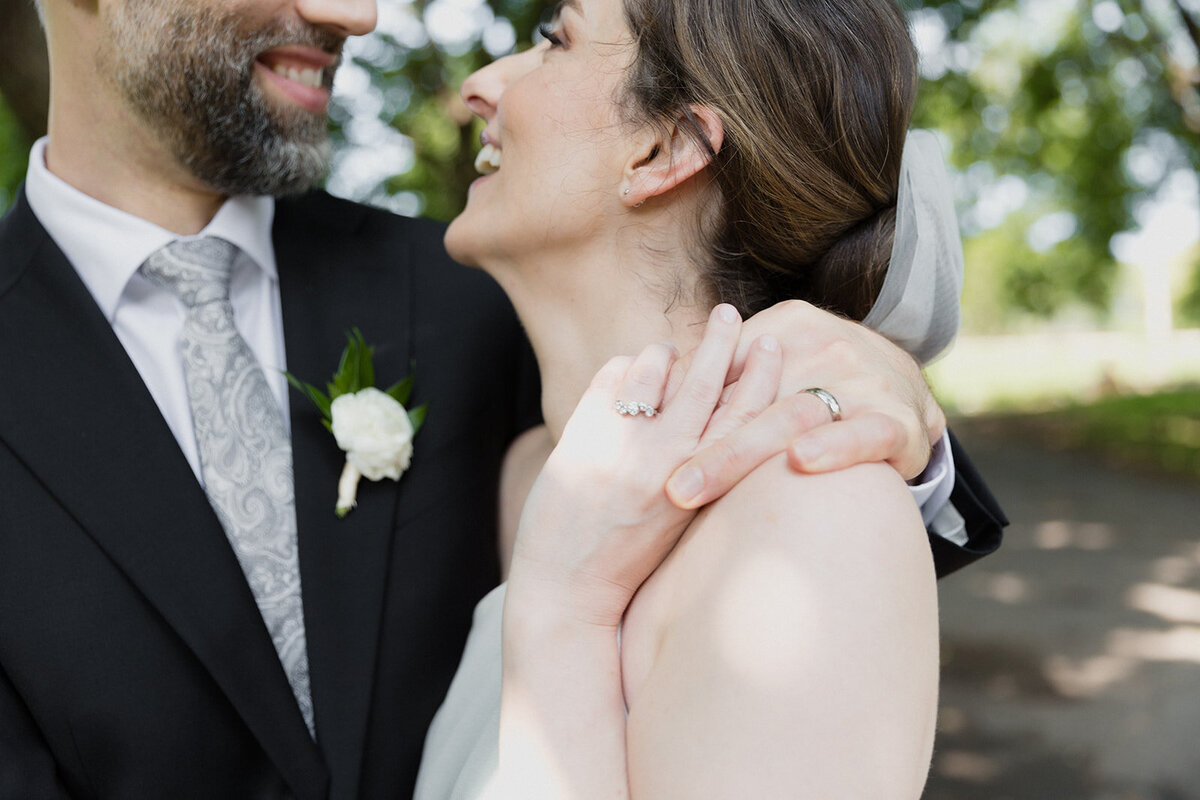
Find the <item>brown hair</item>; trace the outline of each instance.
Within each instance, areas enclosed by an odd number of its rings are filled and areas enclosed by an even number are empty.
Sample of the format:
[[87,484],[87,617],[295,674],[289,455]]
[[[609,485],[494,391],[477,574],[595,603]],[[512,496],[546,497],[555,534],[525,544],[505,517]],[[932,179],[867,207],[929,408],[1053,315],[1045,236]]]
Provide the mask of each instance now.
[[690,103],[713,108],[724,125],[724,141],[709,170],[720,197],[702,225],[700,241],[707,248],[708,277],[716,296],[748,315],[786,298],[799,297],[857,320],[867,314],[881,286],[891,252],[901,155],[916,93],[917,59],[903,12],[890,0],[625,0],[625,12],[637,47],[625,93],[636,117],[657,122],[685,117],[693,135],[708,144],[687,110]]

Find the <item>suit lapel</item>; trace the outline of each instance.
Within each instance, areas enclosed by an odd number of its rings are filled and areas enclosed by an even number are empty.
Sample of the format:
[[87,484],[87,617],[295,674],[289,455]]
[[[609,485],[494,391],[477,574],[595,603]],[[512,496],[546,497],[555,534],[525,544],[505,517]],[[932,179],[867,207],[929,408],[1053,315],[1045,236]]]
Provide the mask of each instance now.
[[[305,623],[318,737],[334,780],[334,796],[356,797],[371,706],[381,622],[390,564],[398,483],[361,481],[357,507],[342,520],[333,515],[337,484],[345,458],[309,401],[292,391],[290,405]],[[375,358],[378,383],[384,385],[408,374],[410,340],[409,317],[403,304],[411,297],[404,252],[374,252],[377,242],[355,233],[363,221],[363,209],[332,204],[318,196],[297,202],[281,202],[277,205],[274,240],[280,282],[288,371],[320,386],[333,374],[350,328],[359,327],[369,343],[377,346]],[[389,265],[384,279],[376,283],[370,276],[382,262]]]
[[307,731],[239,565],[205,496],[132,362],[69,263],[29,210],[22,194],[0,228],[0,364],[7,380],[0,384],[0,436],[173,628],[213,676],[300,798],[318,796],[328,777]]

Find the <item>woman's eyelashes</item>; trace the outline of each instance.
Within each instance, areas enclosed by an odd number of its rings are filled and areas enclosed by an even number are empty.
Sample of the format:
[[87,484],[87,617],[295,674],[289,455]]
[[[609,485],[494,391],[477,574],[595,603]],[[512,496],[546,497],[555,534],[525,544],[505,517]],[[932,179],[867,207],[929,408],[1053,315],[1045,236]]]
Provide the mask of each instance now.
[[540,36],[550,43],[551,48],[559,48],[564,46],[564,42],[553,26],[549,23],[542,23],[538,29]]

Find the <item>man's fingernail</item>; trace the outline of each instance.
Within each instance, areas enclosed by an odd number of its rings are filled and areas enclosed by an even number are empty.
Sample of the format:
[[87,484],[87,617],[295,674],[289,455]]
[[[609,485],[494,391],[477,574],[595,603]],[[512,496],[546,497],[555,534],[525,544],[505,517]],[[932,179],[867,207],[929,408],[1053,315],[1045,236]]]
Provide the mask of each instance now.
[[793,453],[797,460],[803,464],[810,465],[817,461],[825,454],[826,450],[823,444],[819,440],[806,439],[798,442],[793,445]]
[[770,352],[775,352],[780,348],[777,340],[773,335],[766,334],[759,338],[759,344],[762,350]]
[[720,304],[718,307],[718,314],[721,320],[727,323],[732,323],[737,321],[738,317],[736,309],[732,306],[728,304]]
[[671,494],[682,502],[692,501],[704,489],[704,475],[698,468],[690,467],[676,473],[668,482],[668,489]]

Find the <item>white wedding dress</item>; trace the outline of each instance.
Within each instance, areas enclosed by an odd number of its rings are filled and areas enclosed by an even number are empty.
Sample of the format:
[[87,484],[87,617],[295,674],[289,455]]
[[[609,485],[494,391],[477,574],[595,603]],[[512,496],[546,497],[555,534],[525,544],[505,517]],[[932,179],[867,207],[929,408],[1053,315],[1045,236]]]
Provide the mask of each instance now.
[[413,800],[481,800],[499,797],[493,785],[498,769],[498,738],[501,686],[501,622],[506,587],[502,584],[484,597],[476,606],[472,626],[462,659],[447,695],[427,734]]

